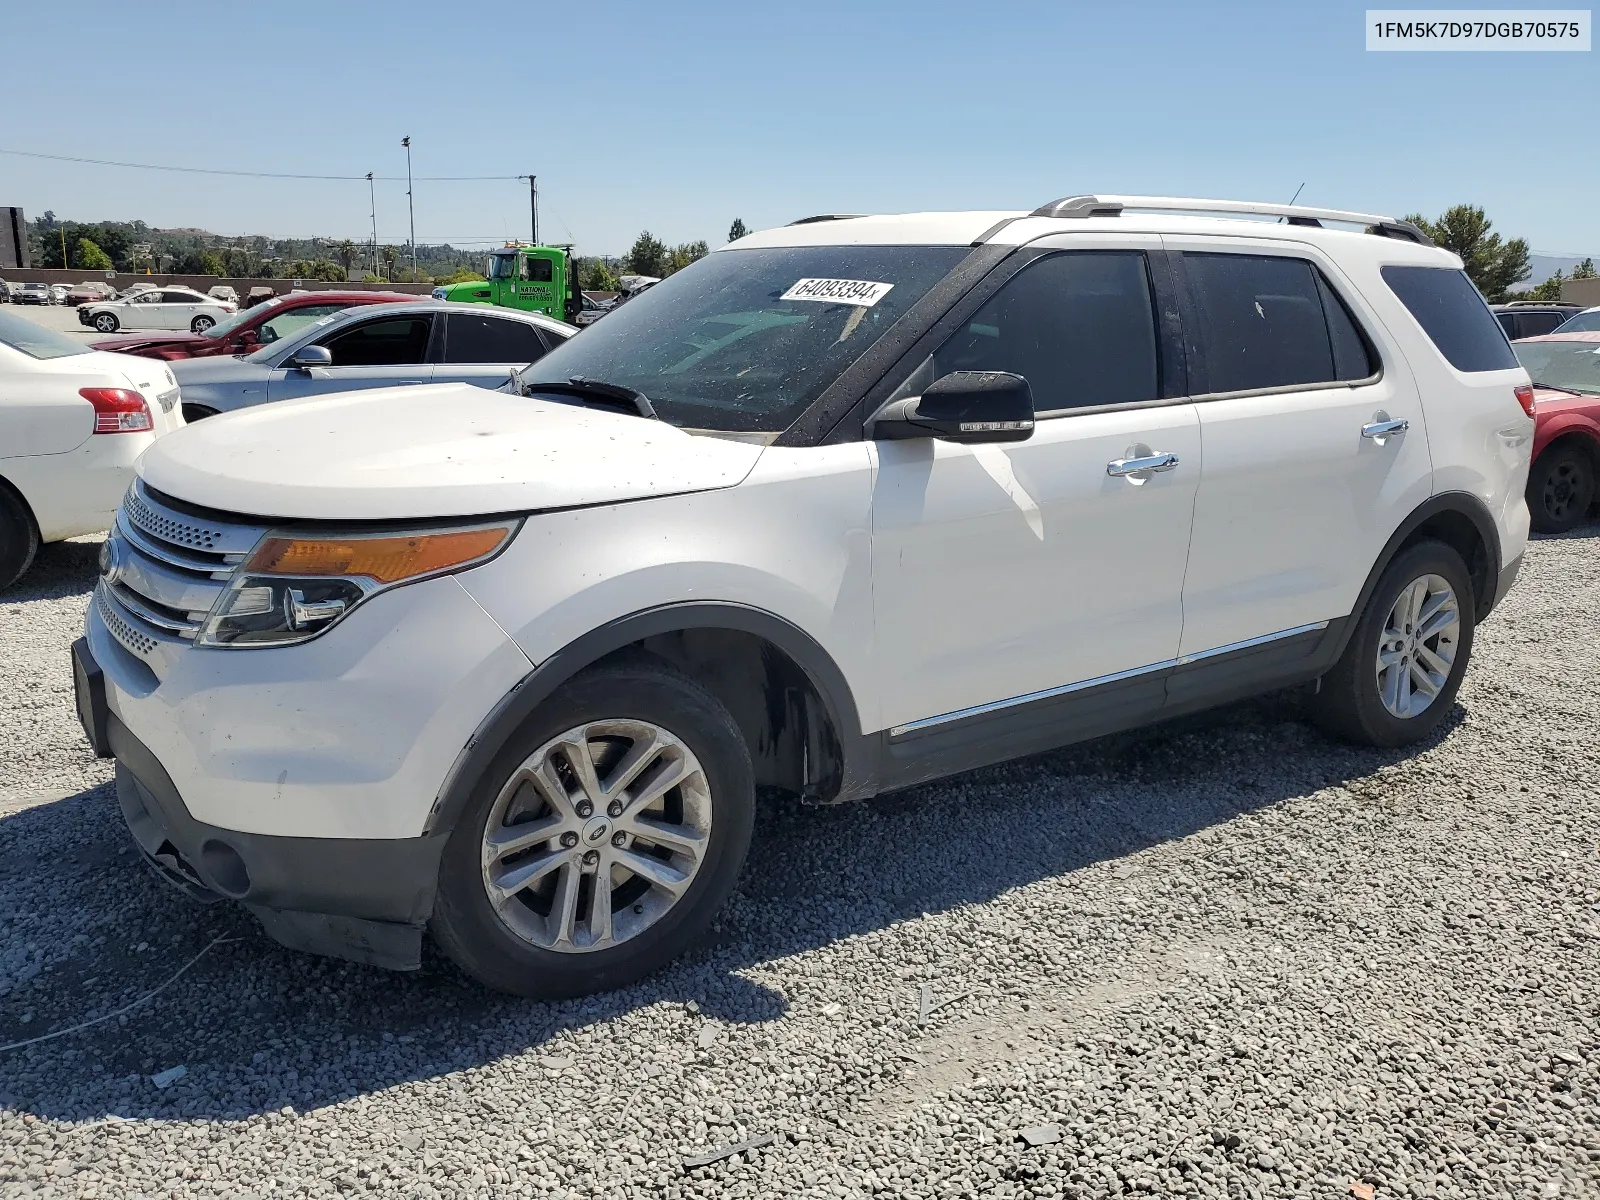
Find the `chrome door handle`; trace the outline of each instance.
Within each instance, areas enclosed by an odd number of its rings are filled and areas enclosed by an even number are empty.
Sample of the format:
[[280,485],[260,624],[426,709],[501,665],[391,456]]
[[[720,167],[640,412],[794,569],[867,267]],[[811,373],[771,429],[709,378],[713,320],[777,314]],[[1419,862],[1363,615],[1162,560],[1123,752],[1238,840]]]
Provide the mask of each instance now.
[[1106,465],[1106,475],[1113,477],[1124,477],[1140,473],[1155,473],[1169,471],[1176,467],[1180,460],[1176,454],[1163,452],[1132,458],[1113,460]]
[[1405,432],[1409,427],[1409,420],[1401,418],[1375,422],[1364,425],[1361,430],[1361,437],[1368,439],[1380,439],[1395,434]]

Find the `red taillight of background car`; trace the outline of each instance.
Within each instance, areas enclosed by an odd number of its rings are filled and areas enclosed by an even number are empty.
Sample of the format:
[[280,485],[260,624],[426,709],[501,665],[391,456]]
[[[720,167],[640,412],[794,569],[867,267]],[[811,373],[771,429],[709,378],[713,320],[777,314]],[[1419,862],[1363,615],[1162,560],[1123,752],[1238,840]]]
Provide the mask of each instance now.
[[1532,418],[1535,413],[1534,388],[1530,385],[1517,385],[1514,390],[1515,397],[1527,416]]
[[129,389],[107,388],[82,388],[79,394],[91,403],[96,414],[95,433],[143,432],[153,430],[153,418],[145,399],[137,392]]

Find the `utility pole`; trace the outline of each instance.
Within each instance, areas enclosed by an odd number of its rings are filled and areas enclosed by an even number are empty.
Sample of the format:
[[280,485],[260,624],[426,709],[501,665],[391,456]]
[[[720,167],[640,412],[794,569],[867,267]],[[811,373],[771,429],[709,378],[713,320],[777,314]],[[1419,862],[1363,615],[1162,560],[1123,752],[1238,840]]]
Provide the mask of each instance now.
[[415,235],[414,206],[412,195],[411,141],[409,135],[402,138],[402,146],[407,150],[408,190],[408,207],[410,215],[410,228],[412,277],[410,281],[414,284],[417,280],[417,255]]
[[531,173],[529,177],[530,187],[531,237],[532,244],[538,245],[537,228],[537,199],[536,176]]
[[67,254],[67,247],[64,224],[57,227],[61,238],[63,261],[63,269],[69,269],[69,264]]
[[365,177],[369,183],[369,198],[371,205],[373,274],[381,280],[382,273],[379,267],[378,246],[375,217],[375,202],[374,177],[372,172],[368,172]]

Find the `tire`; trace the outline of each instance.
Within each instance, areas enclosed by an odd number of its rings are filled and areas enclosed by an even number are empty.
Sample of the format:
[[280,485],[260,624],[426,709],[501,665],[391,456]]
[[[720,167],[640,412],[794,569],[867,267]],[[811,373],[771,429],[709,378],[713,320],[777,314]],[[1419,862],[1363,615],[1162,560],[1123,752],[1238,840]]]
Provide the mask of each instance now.
[[113,313],[96,313],[92,319],[93,326],[99,333],[108,334],[117,332],[120,326],[118,318]]
[[[659,660],[642,656],[591,669],[565,684],[527,719],[482,776],[446,844],[430,931],[437,945],[468,974],[492,989],[540,999],[569,997],[625,986],[668,964],[703,935],[731,892],[749,848],[754,816],[753,773],[748,749],[729,711],[694,680]],[[572,792],[580,753],[594,764],[592,775],[613,781],[634,750],[652,744],[636,779],[620,788]],[[488,842],[491,832],[516,828],[537,824],[551,836],[499,858]],[[594,902],[599,869],[612,881],[613,941],[595,934],[607,926]],[[603,799],[632,793],[644,803],[636,809],[584,809],[584,796]],[[531,765],[562,781],[562,807],[554,787],[517,780]],[[491,878],[515,884],[520,870],[538,882],[491,900]],[[675,769],[681,780],[658,798],[639,793],[640,781],[659,785]],[[673,851],[645,830],[658,830],[689,850]],[[618,847],[624,829],[643,832],[639,840]],[[636,862],[665,885],[630,870],[623,861]],[[570,920],[560,921],[561,899],[571,894]],[[586,855],[598,862],[583,872]]]
[[4,591],[21,578],[32,564],[40,543],[38,531],[33,517],[25,503],[5,486],[0,485],[0,591]]
[[194,318],[191,323],[191,331],[196,334],[202,334],[207,330],[214,326],[216,322],[212,317],[205,315],[199,315]]
[[186,424],[192,424],[206,418],[216,416],[218,411],[203,405],[184,403],[182,407],[183,416]]
[[1595,497],[1596,482],[1593,462],[1583,450],[1573,445],[1558,445],[1547,449],[1531,467],[1526,493],[1532,527],[1540,533],[1563,533],[1585,520]]
[[[1458,551],[1443,543],[1429,540],[1404,548],[1381,576],[1338,663],[1324,677],[1312,704],[1312,717],[1328,732],[1355,743],[1392,748],[1414,743],[1428,736],[1449,712],[1471,656],[1475,622],[1475,604],[1469,572]],[[1434,610],[1441,619],[1453,605],[1456,620],[1443,631],[1414,643],[1414,629],[1436,624],[1427,614],[1447,589],[1453,595]],[[1420,614],[1413,606],[1411,622],[1399,606],[1405,593],[1416,599],[1418,584],[1422,585]],[[1385,672],[1379,661],[1380,645],[1393,665]],[[1384,685],[1402,684],[1401,690]],[[1447,671],[1436,670],[1444,662]]]

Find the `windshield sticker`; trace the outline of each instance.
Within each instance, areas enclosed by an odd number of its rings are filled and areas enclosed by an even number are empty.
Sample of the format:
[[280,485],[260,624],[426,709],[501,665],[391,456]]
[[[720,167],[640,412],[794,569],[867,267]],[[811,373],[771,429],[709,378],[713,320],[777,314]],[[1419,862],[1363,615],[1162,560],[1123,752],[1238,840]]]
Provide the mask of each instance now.
[[895,285],[887,283],[844,279],[802,278],[781,295],[779,299],[845,304],[867,307],[875,306]]

